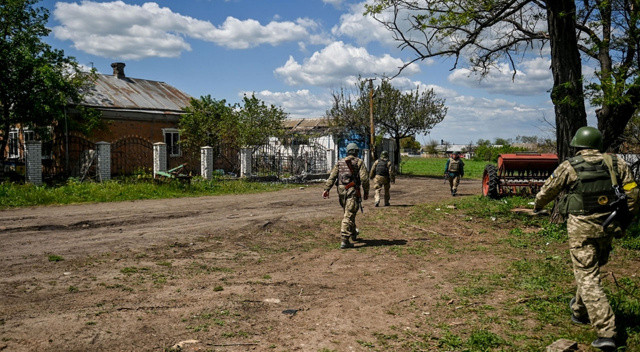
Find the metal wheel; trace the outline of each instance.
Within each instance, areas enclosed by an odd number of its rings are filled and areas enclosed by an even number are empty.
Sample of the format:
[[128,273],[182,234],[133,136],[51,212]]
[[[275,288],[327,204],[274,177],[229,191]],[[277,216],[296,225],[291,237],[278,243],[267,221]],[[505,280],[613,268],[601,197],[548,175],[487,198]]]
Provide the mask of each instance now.
[[482,184],[482,194],[487,197],[494,198],[494,199],[499,197],[498,187],[499,182],[498,175],[498,171],[496,166],[491,164],[486,165],[483,173]]

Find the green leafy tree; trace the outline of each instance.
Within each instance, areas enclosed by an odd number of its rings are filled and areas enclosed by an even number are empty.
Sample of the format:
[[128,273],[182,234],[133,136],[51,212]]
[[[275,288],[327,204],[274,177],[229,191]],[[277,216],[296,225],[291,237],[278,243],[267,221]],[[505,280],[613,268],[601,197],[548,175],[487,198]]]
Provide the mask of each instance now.
[[[369,89],[366,84],[368,82],[360,79],[354,92],[343,88],[332,93],[333,101],[331,109],[326,112],[326,116],[329,122],[329,127],[331,132],[335,139],[352,138],[359,142],[370,144],[369,93]],[[379,132],[379,128],[376,127],[376,136]]]
[[214,153],[214,159],[220,155],[221,149],[223,144],[227,145],[233,142],[238,133],[237,118],[232,106],[228,105],[225,100],[215,100],[209,95],[203,96],[199,99],[191,99],[190,105],[184,108],[185,113],[179,122],[181,137],[180,143],[186,155],[192,158],[197,157],[202,146],[212,146]]
[[411,136],[403,138],[400,141],[400,146],[401,148],[406,150],[407,149],[416,151],[420,151],[421,147],[422,147],[420,143],[415,138],[415,136]]
[[378,86],[374,95],[374,119],[376,124],[380,126],[383,131],[395,140],[396,150],[396,162],[400,161],[400,141],[404,138],[412,136],[419,133],[426,133],[443,120],[446,114],[447,110],[444,99],[438,98],[432,89],[420,92],[419,89],[408,92],[402,92],[390,84],[388,80],[383,80],[379,87]]
[[[574,1],[570,0],[375,0],[367,8],[367,13],[387,27],[403,49],[411,50],[415,55],[413,62],[439,56],[455,57],[454,68],[465,58],[470,67],[484,74],[501,58],[510,63],[515,72],[518,59],[525,56],[530,49],[538,53],[547,42],[550,46],[551,69],[554,81],[551,96],[555,109],[555,120],[557,151],[562,160],[569,155],[569,142],[577,129],[586,125],[585,90],[592,103],[602,107],[597,110],[598,128],[603,132],[605,149],[617,150],[623,130],[640,102],[640,27],[640,7],[636,1],[620,0],[603,1],[595,0]],[[582,82],[581,59],[593,59],[598,65],[595,82]]]
[[283,134],[283,123],[287,115],[281,108],[273,105],[267,105],[252,94],[251,97],[245,95],[237,113],[238,129],[238,135],[237,144],[241,146],[260,145],[268,142],[269,137],[281,137]]
[[181,133],[181,145],[186,154],[191,158],[198,158],[201,146],[211,146],[214,151],[214,158],[221,157],[224,148],[238,149],[242,147],[264,144],[268,142],[268,138],[273,136],[277,137],[282,134],[282,124],[287,115],[281,109],[272,105],[268,105],[253,96],[249,97],[245,96],[241,105],[236,104],[230,105],[224,100],[217,100],[208,95],[197,99],[192,99],[189,106],[185,107],[185,114],[180,120],[179,125]]
[[[2,133],[2,140],[0,144],[0,162],[6,158],[5,151],[11,127],[29,128],[44,134],[46,127],[54,125],[56,121],[63,121],[65,114],[65,106],[81,103],[83,90],[90,81],[91,75],[82,73],[73,58],[65,56],[63,51],[53,49],[41,39],[51,32],[46,26],[49,14],[46,9],[34,6],[37,0],[4,0],[0,5],[0,88],[0,129]],[[80,109],[79,120],[72,124],[85,132],[91,127],[97,125],[97,114],[89,112],[85,109]],[[88,123],[82,119],[92,119]]]
[[369,143],[370,135],[370,97],[373,92],[373,110],[376,136],[387,135],[394,139],[396,148],[395,162],[399,163],[400,140],[404,138],[427,132],[443,119],[447,110],[442,99],[437,98],[433,90],[402,92],[390,84],[388,80],[383,80],[381,84],[371,93],[370,81],[361,79],[356,86],[356,93],[345,93],[344,89],[333,93],[334,101],[332,108],[327,113],[334,136],[338,138],[349,137],[358,139],[362,142]]

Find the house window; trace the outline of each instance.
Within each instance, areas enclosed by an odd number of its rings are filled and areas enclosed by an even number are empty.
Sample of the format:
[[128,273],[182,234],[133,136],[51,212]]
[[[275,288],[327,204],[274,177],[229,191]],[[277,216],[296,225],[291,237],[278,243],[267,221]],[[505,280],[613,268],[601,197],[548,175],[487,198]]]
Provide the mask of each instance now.
[[9,133],[9,138],[8,142],[9,146],[9,158],[19,158],[19,131],[16,129],[12,129]]
[[181,152],[179,143],[180,139],[179,130],[175,129],[163,129],[164,139],[165,143],[167,147],[167,151],[168,155],[172,157],[176,157],[181,156]]
[[26,141],[30,141],[35,140],[35,135],[34,131],[28,130],[24,130],[23,133],[25,143]]

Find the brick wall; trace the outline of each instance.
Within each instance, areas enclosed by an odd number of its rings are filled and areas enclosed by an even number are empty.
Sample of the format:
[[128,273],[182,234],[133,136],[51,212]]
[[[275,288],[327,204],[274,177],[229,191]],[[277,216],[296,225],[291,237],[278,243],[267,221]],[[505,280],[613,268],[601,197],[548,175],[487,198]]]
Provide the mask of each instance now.
[[94,141],[103,141],[114,142],[120,138],[133,135],[148,139],[151,143],[164,142],[163,129],[168,128],[178,128],[177,124],[175,123],[163,121],[132,121],[108,120],[105,130],[100,131],[96,131],[92,134],[90,139]]

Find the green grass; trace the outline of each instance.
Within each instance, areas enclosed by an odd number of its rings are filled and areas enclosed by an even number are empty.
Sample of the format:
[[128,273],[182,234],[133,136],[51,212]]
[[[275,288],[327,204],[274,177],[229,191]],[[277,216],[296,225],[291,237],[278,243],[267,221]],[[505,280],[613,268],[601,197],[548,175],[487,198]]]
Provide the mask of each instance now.
[[[444,158],[421,158],[415,157],[413,158],[403,158],[400,166],[402,174],[409,175],[442,177],[444,173],[444,168],[448,159]],[[464,159],[464,165],[465,177],[478,179],[482,177],[485,166],[489,162],[481,161],[468,160]]]
[[280,190],[293,186],[283,184],[250,182],[242,180],[215,179],[210,181],[196,179],[189,185],[176,182],[157,184],[148,180],[139,181],[134,179],[114,180],[102,183],[84,182],[79,182],[75,180],[69,180],[66,184],[55,186],[36,186],[29,184],[0,183],[0,209],[16,207],[43,205],[81,203],[92,202],[103,202],[126,201],[144,199],[155,199],[202,196],[209,195],[240,194]]

